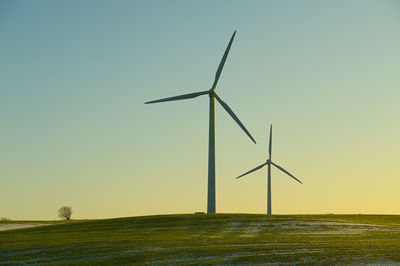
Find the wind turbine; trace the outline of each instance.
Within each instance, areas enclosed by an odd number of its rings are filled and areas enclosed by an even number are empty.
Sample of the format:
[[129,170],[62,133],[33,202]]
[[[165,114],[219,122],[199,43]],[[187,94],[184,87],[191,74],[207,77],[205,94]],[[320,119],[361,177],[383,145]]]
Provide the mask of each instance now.
[[186,94],[157,100],[146,102],[146,104],[156,103],[169,101],[182,100],[194,98],[203,95],[209,95],[209,142],[208,165],[208,186],[207,209],[207,213],[215,213],[216,209],[215,184],[215,98],[236,122],[254,143],[257,143],[245,127],[227,104],[216,94],[215,89],[221,74],[230,49],[236,33],[236,30],[232,36],[227,47],[217,70],[213,84],[210,90],[203,91]]
[[267,199],[267,214],[271,215],[271,165],[275,166],[277,168],[291,177],[298,182],[302,184],[302,182],[280,166],[271,161],[272,155],[272,125],[271,123],[270,130],[269,147],[268,149],[269,157],[266,161],[266,162],[247,172],[241,175],[236,178],[237,179],[263,168],[263,167],[267,165],[268,167],[268,175],[267,188],[268,192]]

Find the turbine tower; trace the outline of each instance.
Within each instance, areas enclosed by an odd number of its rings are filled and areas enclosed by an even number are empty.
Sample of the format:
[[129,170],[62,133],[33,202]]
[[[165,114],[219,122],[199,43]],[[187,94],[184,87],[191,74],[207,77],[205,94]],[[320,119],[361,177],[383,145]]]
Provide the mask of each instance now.
[[271,123],[270,130],[269,145],[268,149],[269,157],[266,161],[266,162],[247,172],[241,175],[236,178],[237,179],[251,173],[260,169],[267,165],[268,167],[267,191],[267,215],[271,215],[272,210],[271,205],[271,165],[275,166],[277,168],[291,177],[297,181],[302,184],[303,183],[287,171],[278,165],[273,162],[272,161],[272,125]]
[[236,30],[232,36],[227,47],[217,70],[213,84],[211,89],[204,91],[187,94],[146,102],[146,104],[156,103],[169,101],[182,100],[194,98],[203,95],[209,95],[209,143],[208,166],[208,185],[207,208],[207,213],[216,213],[216,200],[215,193],[216,195],[215,182],[215,98],[222,106],[254,143],[256,143],[254,139],[245,127],[227,104],[217,95],[215,90],[226,60],[233,41],[236,33]]

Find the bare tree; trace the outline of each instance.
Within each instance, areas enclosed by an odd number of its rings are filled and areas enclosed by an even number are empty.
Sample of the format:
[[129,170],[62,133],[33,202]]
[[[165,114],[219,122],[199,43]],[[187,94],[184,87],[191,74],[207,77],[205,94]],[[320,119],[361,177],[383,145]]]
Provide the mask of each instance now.
[[58,216],[62,219],[66,220],[70,220],[71,218],[72,212],[72,208],[67,206],[65,206],[61,207],[58,211]]

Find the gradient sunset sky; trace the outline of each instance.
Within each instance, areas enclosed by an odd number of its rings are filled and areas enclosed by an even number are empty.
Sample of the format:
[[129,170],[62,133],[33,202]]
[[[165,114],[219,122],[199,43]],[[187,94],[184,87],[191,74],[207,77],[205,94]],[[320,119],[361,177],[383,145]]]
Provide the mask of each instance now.
[[0,5],[0,215],[11,219],[57,219],[57,209],[64,205],[73,207],[73,218],[98,218],[206,211],[208,138],[208,96],[183,101],[146,105],[145,101],[209,89],[221,58],[233,31],[237,33],[217,88],[218,94],[234,111],[257,141],[256,146],[220,106],[216,104],[216,160],[217,212],[266,213],[266,169],[237,180],[233,178],[266,161],[269,124],[273,124],[273,160],[303,181],[302,186],[274,168],[272,174],[272,210],[274,214],[350,213],[400,214],[400,1],[99,1],[3,1]]

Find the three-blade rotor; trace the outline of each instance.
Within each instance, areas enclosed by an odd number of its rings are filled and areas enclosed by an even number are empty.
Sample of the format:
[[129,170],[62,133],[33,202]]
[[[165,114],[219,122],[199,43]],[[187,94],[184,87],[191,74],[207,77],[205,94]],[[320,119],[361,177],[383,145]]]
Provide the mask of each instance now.
[[237,179],[251,173],[256,171],[262,168],[267,165],[272,165],[291,177],[298,182],[302,184],[302,182],[286,170],[280,166],[271,161],[272,151],[272,126],[271,124],[270,129],[269,145],[268,149],[269,157],[265,163],[260,165],[253,169],[235,178]]
[[210,90],[192,93],[181,95],[160,99],[147,102],[144,104],[149,104],[163,102],[181,100],[191,99],[203,95],[207,94],[211,97],[215,97],[217,100],[227,112],[240,127],[255,144],[256,142],[249,132],[242,123],[232,110],[215,92],[215,88],[221,75],[223,68],[230,50],[233,41],[236,33],[236,30],[232,36],[222,58],[216,73],[214,82]]

